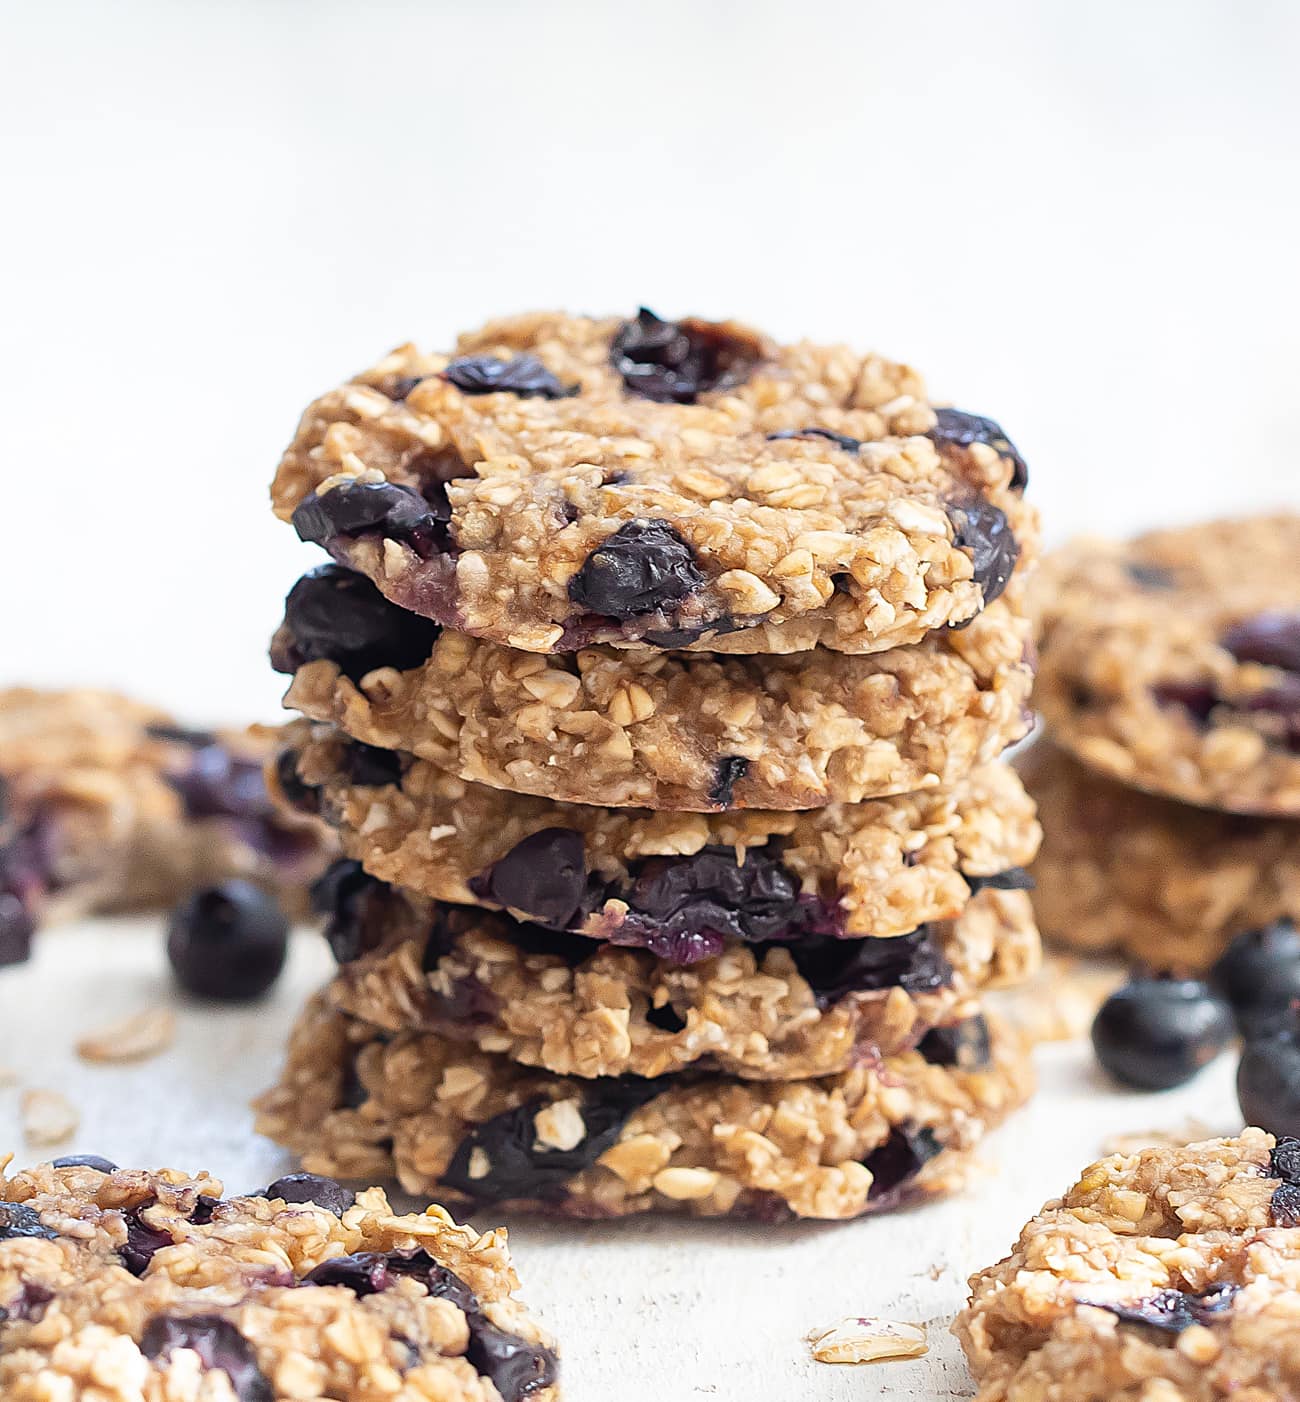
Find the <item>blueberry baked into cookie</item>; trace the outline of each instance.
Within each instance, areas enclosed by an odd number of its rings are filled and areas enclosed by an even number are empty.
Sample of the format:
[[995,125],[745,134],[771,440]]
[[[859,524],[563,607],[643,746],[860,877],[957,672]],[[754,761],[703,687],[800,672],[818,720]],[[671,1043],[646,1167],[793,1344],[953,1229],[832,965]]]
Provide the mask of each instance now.
[[1091,1166],[1063,1197],[1048,1204],[1023,1230],[1011,1256],[971,1278],[971,1303],[953,1325],[979,1384],[976,1402],[1044,1402],[1058,1398],[1078,1402],[1269,1402],[1300,1396],[1300,1143],[1247,1128],[1239,1137],[1113,1156]]
[[377,1187],[357,1192],[312,1174],[293,1174],[252,1195],[224,1197],[222,1183],[203,1175],[123,1169],[94,1156],[78,1156],[6,1176],[0,1163],[0,1394],[9,1402],[70,1402],[81,1398],[120,1402],[293,1402],[308,1397],[349,1402],[554,1402],[559,1397],[554,1346],[513,1296],[517,1283],[501,1230],[478,1234],[435,1206],[420,1214],[398,1215]]

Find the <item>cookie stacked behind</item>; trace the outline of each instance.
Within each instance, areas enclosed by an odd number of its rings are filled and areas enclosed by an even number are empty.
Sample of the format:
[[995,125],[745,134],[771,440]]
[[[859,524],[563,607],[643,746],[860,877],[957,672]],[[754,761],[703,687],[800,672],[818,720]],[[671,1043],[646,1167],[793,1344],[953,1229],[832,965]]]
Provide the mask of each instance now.
[[1037,909],[1046,935],[1079,948],[1117,950],[1154,967],[1195,973],[1208,967],[1235,936],[1300,917],[1300,570],[1300,515],[1277,515],[1154,532],[1123,544],[1082,540],[1051,557],[1037,582],[1042,631],[1039,702],[1055,745],[1036,745],[1021,764],[1026,780],[1041,804],[1046,835],[1035,872]]
[[993,422],[929,405],[913,371],[839,348],[780,347],[734,324],[664,323],[645,312],[627,324],[546,315],[493,324],[444,357],[404,350],[310,408],[276,478],[276,509],[335,557],[292,589],[271,656],[293,679],[286,701],[309,718],[289,726],[275,776],[288,803],[325,814],[347,855],[318,889],[340,972],[302,1015],[280,1083],[262,1099],[260,1125],[315,1168],[349,1176],[395,1172],[408,1188],[586,1216],[654,1211],[845,1218],[951,1187],[969,1147],[1029,1089],[1022,1048],[982,1014],[982,992],[1033,971],[1038,946],[1022,870],[1038,846],[1033,806],[999,754],[1025,731],[1032,668],[1022,582],[1037,545],[1021,459]]

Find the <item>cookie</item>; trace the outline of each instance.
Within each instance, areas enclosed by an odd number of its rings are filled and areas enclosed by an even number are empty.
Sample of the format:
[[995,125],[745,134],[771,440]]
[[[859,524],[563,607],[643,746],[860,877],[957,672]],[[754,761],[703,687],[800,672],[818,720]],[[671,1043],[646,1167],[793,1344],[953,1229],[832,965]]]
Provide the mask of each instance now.
[[300,783],[316,794],[345,851],[379,879],[439,900],[507,909],[522,920],[651,951],[674,962],[687,963],[719,953],[726,937],[753,943],[825,935],[899,935],[960,912],[977,880],[1027,865],[1037,848],[1038,832],[1031,803],[1011,769],[988,765],[954,788],[793,813],[755,810],[709,814],[667,813],[566,804],[468,783],[427,762],[348,740],[337,731],[296,721],[282,732]]
[[802,1079],[832,1074],[911,1048],[939,1023],[958,1026],[931,1038],[933,1047],[948,1036],[954,1064],[988,1040],[977,995],[989,987],[1020,982],[1034,973],[1040,953],[1028,895],[1023,891],[986,889],[974,896],[959,918],[888,940],[813,939],[788,945],[729,944],[719,956],[687,966],[665,963],[652,955],[518,923],[506,915],[412,897],[366,875],[356,862],[343,861],[320,884],[330,910],[325,932],[341,968],[325,992],[330,1006],[385,1032],[430,1031],[561,1075],[654,1077],[695,1068],[755,1079]]
[[23,958],[36,921],[95,912],[167,906],[196,887],[230,877],[248,878],[275,891],[292,911],[306,913],[306,887],[328,862],[329,836],[315,819],[275,809],[261,776],[271,743],[254,732],[200,732],[179,728],[168,715],[115,693],[87,690],[53,692],[15,688],[0,691],[0,964]]
[[1032,1072],[1018,1039],[992,1024],[984,1065],[964,1066],[928,1062],[920,1049],[824,1079],[767,1083],[702,1076],[584,1080],[558,1078],[426,1033],[387,1034],[335,1011],[318,997],[296,1026],[280,1082],[259,1101],[258,1129],[298,1153],[310,1170],[352,1176],[395,1174],[408,1191],[437,1190],[446,1200],[581,1217],[613,1217],[652,1211],[708,1216],[850,1218],[958,1187],[971,1146],[1029,1093]]
[[1295,1342],[1300,1310],[1300,1145],[1247,1128],[1240,1137],[1120,1154],[1093,1164],[1062,1198],[1049,1203],[1024,1229],[1010,1257],[971,1279],[971,1303],[953,1325],[979,1384],[977,1402],[1058,1398],[1079,1402],[1210,1402],[1214,1399],[1266,1402],[1300,1395],[1300,1355]]
[[1280,816],[1300,816],[1300,570],[1300,514],[1214,522],[1179,530],[1154,532],[1123,545],[1081,540],[1053,559],[1039,584],[1043,625],[1039,703],[1056,739],[1098,771],[1151,792],[1233,812]]
[[1282,917],[1300,920],[1300,823],[1213,812],[1153,797],[1098,776],[1055,747],[1039,743],[1016,762],[1038,806],[1044,829],[1043,846],[1031,869],[1035,881],[1034,904],[1044,937],[1054,943],[1086,951],[1114,950],[1157,969],[1194,973],[1207,969],[1237,934],[1263,927]]
[[556,1402],[556,1356],[550,1341],[512,1296],[517,1284],[502,1229],[479,1235],[435,1206],[420,1214],[398,1215],[378,1187],[355,1193],[328,1179],[292,1174],[254,1195],[224,1198],[222,1183],[205,1175],[119,1169],[102,1159],[83,1156],[0,1177],[0,1394],[9,1402],[67,1402],[83,1398],[119,1402],[285,1402],[306,1398],[406,1402]]
[[370,744],[409,751],[471,781],[568,802],[698,811],[725,807],[799,809],[898,793],[957,781],[1026,733],[1032,720],[1027,707],[1033,672],[1028,619],[1007,597],[996,601],[963,630],[942,630],[919,644],[863,657],[821,650],[781,657],[738,657],[594,647],[548,658],[449,631],[393,606],[360,574],[327,564],[301,579],[291,592],[271,653],[277,669],[295,675],[284,704]]
[[[309,407],[276,475],[272,494],[276,512],[339,561],[368,576],[393,603],[459,631],[532,653],[567,652],[599,642],[675,648],[729,634],[737,651],[781,651],[820,646],[865,653],[917,642],[931,629],[966,623],[1001,593],[1019,558],[1035,552],[1037,520],[1022,498],[1025,465],[998,425],[977,415],[932,408],[919,376],[907,367],[838,347],[780,346],[736,323],[664,322],[645,311],[629,322],[544,313],[497,321],[461,338],[453,354],[424,354],[408,345]],[[783,644],[780,630],[791,621],[798,636]]]

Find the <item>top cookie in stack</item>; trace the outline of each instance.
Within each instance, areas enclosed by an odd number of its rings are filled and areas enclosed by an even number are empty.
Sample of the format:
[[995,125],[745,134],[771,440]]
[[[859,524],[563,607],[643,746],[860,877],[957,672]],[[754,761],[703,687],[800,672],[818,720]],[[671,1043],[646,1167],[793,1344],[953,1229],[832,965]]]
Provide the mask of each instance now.
[[[396,1170],[405,1184],[592,1214],[672,1210],[850,1216],[949,1185],[963,1153],[1027,1088],[1020,1050],[983,1020],[982,991],[1032,969],[1037,940],[1019,872],[1038,843],[1032,807],[999,754],[1026,731],[1033,662],[1023,581],[1038,549],[1023,460],[994,421],[930,404],[914,370],[840,347],[782,346],[737,323],[665,322],[644,310],[630,322],[540,314],[492,323],[441,356],[405,348],[310,406],[275,478],[275,510],[335,558],[293,587],[271,656],[294,679],[286,701],[317,724],[290,727],[276,781],[329,818],[350,861],[320,888],[343,971],[304,1016],[282,1084],[264,1100],[262,1126],[322,1169]],[[736,1139],[781,1123],[762,1153]]]

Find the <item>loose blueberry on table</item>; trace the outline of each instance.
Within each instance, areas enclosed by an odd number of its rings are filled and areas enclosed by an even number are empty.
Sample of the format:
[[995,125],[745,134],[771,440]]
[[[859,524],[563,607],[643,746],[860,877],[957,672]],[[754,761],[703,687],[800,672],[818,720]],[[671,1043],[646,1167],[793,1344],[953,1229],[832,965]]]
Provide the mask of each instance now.
[[232,880],[194,892],[174,910],[168,924],[167,955],[177,980],[186,991],[206,999],[235,1002],[251,1000],[266,992],[278,978],[287,957],[289,924],[274,897],[245,881]]
[[1235,1032],[1230,1007],[1203,982],[1139,976],[1111,994],[1099,1010],[1092,1028],[1092,1041],[1099,1062],[1117,1081],[1135,1088],[1151,1090],[1167,1089],[1183,1084],[1224,1050]]

